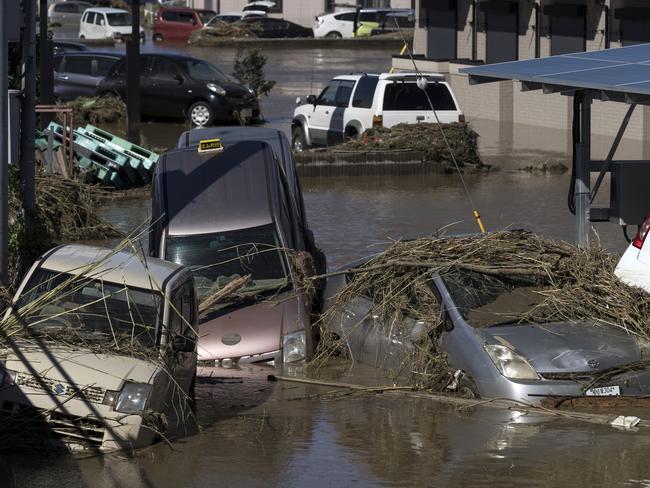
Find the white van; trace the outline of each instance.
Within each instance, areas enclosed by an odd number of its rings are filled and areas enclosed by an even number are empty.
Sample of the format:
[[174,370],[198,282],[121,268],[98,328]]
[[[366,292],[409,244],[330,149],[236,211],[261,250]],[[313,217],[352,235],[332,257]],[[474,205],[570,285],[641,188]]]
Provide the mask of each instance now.
[[[111,40],[120,41],[129,36],[132,30],[131,21],[131,16],[128,11],[114,8],[90,8],[85,10],[80,20],[79,39],[84,40]],[[140,39],[144,42],[145,36],[144,29],[140,26]]]
[[[333,78],[318,96],[309,94],[305,103],[300,105],[295,109],[292,124],[292,145],[294,150],[299,151],[311,146],[326,146],[357,138],[367,129],[380,126],[389,127],[402,123],[434,123],[438,120],[442,123],[463,123],[465,119],[454,93],[442,74],[430,73],[403,73],[359,74],[343,75]],[[430,101],[435,110],[435,114],[431,109]]]

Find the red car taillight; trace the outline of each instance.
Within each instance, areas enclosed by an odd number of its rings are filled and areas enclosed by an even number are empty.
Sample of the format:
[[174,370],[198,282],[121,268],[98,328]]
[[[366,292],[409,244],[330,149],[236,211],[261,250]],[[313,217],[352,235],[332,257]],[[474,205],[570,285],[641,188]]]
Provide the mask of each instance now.
[[374,116],[373,117],[373,127],[379,127],[383,125],[383,116],[381,115],[376,115]]
[[632,243],[633,246],[639,249],[641,249],[650,230],[650,214],[648,214],[641,225],[639,227],[638,231],[634,240]]

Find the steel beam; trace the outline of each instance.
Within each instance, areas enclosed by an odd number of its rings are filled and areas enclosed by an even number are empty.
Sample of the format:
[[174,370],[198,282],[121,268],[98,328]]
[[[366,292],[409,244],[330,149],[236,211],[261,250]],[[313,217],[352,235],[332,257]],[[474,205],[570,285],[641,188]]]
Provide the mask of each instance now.
[[575,194],[577,242],[578,246],[585,247],[589,246],[590,223],[590,163],[591,155],[590,151],[591,139],[591,98],[588,93],[581,91],[574,95],[579,97],[580,123],[580,132],[577,140],[573,141],[576,146]]
[[25,230],[29,233],[33,228],[33,215],[36,203],[35,174],[36,101],[36,0],[23,0],[25,19],[25,25],[22,42],[23,48],[23,75],[20,133],[21,140],[20,149],[20,174],[21,178],[20,185],[21,199],[25,214],[24,218]]
[[7,135],[9,128],[8,111],[9,107],[8,86],[8,45],[6,24],[8,20],[6,2],[0,0],[0,286],[9,286],[8,267],[8,240],[9,236],[8,221],[8,172],[9,160]]
[[140,0],[132,0],[131,4],[132,26],[130,39],[127,42],[127,84],[126,88],[127,120],[127,132],[129,141],[135,144],[140,144],[140,32],[139,28],[140,24]]

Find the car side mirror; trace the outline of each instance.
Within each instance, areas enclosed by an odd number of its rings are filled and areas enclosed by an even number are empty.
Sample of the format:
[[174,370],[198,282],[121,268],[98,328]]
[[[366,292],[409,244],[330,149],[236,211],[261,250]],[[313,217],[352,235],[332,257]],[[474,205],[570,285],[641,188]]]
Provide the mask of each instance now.
[[317,100],[316,96],[312,94],[307,97],[306,102],[309,104],[316,105],[317,101]]
[[100,23],[99,24],[100,26],[104,26],[105,25],[105,21],[104,19],[100,19]]
[[300,105],[301,103],[301,97],[297,97],[296,100],[296,105]]
[[184,77],[182,76],[183,75],[177,74],[172,78],[178,82],[178,84],[182,84],[184,81]]
[[180,335],[175,335],[172,340],[172,347],[175,351],[180,352],[194,352],[196,345],[196,341],[190,338]]

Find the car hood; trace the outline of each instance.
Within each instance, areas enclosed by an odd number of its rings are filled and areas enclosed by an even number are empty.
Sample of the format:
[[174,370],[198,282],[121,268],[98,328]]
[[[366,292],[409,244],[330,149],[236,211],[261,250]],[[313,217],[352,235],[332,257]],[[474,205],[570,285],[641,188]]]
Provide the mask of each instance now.
[[46,344],[47,350],[30,344],[16,343],[20,356],[13,352],[0,352],[7,355],[6,368],[20,373],[25,385],[34,380],[39,383],[39,377],[49,383],[50,381],[81,388],[91,385],[106,390],[119,390],[125,381],[141,383],[150,383],[160,368],[155,361],[148,361],[125,356],[120,356],[112,354],[97,354],[81,349],[76,349]]
[[481,329],[481,334],[491,343],[509,345],[516,351],[527,359],[533,368],[540,373],[594,372],[642,360],[638,342],[632,335],[619,328],[603,325],[583,323],[555,323],[540,325],[508,325]]
[[267,301],[240,308],[203,323],[199,327],[198,360],[205,360],[242,357],[267,353],[279,350],[280,346],[281,335],[303,327],[299,323],[299,302],[297,298],[282,301],[283,296],[276,296],[273,302]]

